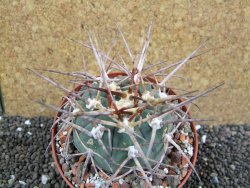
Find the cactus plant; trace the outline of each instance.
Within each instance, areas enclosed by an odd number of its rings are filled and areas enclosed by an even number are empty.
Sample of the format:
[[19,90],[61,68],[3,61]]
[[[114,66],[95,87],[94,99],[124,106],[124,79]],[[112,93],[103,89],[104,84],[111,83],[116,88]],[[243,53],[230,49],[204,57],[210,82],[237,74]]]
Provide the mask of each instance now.
[[[73,173],[75,177],[73,183],[77,187],[83,183],[87,183],[85,175],[91,166],[94,170],[94,174],[99,176],[100,172],[104,173],[107,178],[102,178],[101,186],[108,187],[113,183],[123,179],[127,184],[136,187],[132,182],[140,181],[139,186],[146,186],[151,187],[155,185],[160,185],[151,180],[156,178],[168,185],[174,187],[178,186],[179,182],[186,174],[181,173],[190,168],[195,171],[193,165],[190,161],[193,155],[193,147],[192,142],[195,138],[190,126],[190,122],[202,121],[198,119],[192,119],[189,115],[189,110],[191,105],[194,100],[216,89],[218,86],[190,97],[195,92],[187,92],[178,95],[173,93],[167,86],[167,82],[175,73],[179,69],[191,59],[199,55],[197,52],[204,46],[204,42],[194,51],[184,59],[176,63],[164,67],[152,73],[147,73],[154,65],[144,66],[147,52],[151,36],[151,29],[152,25],[150,24],[144,44],[139,57],[135,57],[130,50],[128,43],[120,30],[119,31],[121,37],[124,42],[133,66],[131,72],[127,67],[127,65],[122,58],[118,61],[111,58],[100,49],[97,48],[96,39],[89,34],[89,39],[90,43],[83,45],[93,50],[100,73],[99,77],[91,75],[87,72],[81,72],[65,73],[57,71],[45,70],[51,72],[64,74],[82,79],[76,83],[80,85],[79,90],[71,91],[67,89],[55,81],[33,70],[36,75],[48,81],[65,92],[66,94],[63,106],[59,108],[51,105],[40,103],[57,111],[61,114],[55,119],[53,126],[58,125],[58,131],[55,138],[58,138],[60,146],[58,150],[61,156],[68,160],[75,157],[83,157],[77,165],[77,172]],[[159,81],[156,78],[159,74],[173,67],[173,70]],[[76,153],[69,152],[70,144],[76,148]],[[125,181],[126,177],[132,177],[133,181]],[[187,110],[183,110],[183,106],[187,106]],[[119,73],[113,73],[118,69]],[[184,97],[186,100],[179,100]],[[112,63],[112,67],[107,65]],[[72,178],[71,174],[68,179]]]

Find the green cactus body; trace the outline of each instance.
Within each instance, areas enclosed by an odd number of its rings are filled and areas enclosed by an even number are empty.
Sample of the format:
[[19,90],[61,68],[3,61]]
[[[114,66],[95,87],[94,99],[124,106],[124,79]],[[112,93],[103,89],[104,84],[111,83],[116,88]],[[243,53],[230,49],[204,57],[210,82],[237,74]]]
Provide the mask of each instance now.
[[[110,130],[112,143],[110,149],[108,131],[104,132],[101,139],[102,143],[106,146],[108,153],[104,152],[103,146],[98,143],[97,139],[84,133],[74,130],[73,134],[73,138],[75,146],[80,152],[83,153],[90,149],[100,155],[93,155],[94,161],[98,167],[107,173],[114,173],[125,159],[128,157],[128,147],[134,145],[129,135],[121,128],[115,127],[111,127],[102,123],[101,125]],[[149,121],[144,122],[132,128],[130,122],[127,120],[132,116],[120,113],[121,122],[127,121],[128,128],[134,129],[134,134],[145,156],[149,157],[151,168],[152,168],[157,164],[153,161],[158,161],[165,151],[164,146],[164,135],[172,129],[172,123],[166,124],[165,122],[174,118],[170,115],[165,116],[160,122],[156,122],[159,126],[156,131],[154,142],[150,153],[147,155],[153,129],[150,125],[150,123],[154,123],[154,119]],[[97,98],[98,92],[101,94],[98,100],[102,106],[102,107],[109,111],[113,111],[114,109],[109,107],[106,93],[98,91],[97,90],[84,87],[81,91],[83,93],[82,97],[84,101],[88,101],[91,97],[92,100]],[[156,106],[149,106],[140,113],[134,117],[132,122],[138,122],[150,116],[160,114],[169,107],[164,103]],[[159,99],[159,93],[153,90],[150,84],[145,85],[139,85],[139,95],[142,96],[149,92],[153,92],[147,96],[151,96],[151,100],[155,100]],[[98,127],[99,124],[93,125],[93,123],[81,117],[75,117],[74,123],[86,129],[91,132],[94,127]],[[134,103],[134,99],[122,99],[119,97],[114,97],[116,103],[121,103],[119,107],[122,108],[127,107],[127,104]],[[122,168],[120,172],[123,173],[127,171],[135,165],[133,160],[129,160],[126,165]],[[113,122],[111,115],[99,115],[94,118]],[[91,109],[87,108],[89,104],[86,102],[79,101],[79,102],[86,111],[99,110],[98,107]],[[128,89],[117,89],[123,93],[128,93],[129,83],[125,84],[120,84]],[[135,109],[137,109],[141,106],[150,102],[146,101],[140,101]],[[143,168],[147,169],[147,167],[143,160],[139,158],[139,160]],[[91,87],[97,87],[97,84],[92,84]],[[120,100],[130,100],[123,102]],[[121,86],[117,84],[117,87],[120,88]],[[112,117],[116,119],[115,115]]]

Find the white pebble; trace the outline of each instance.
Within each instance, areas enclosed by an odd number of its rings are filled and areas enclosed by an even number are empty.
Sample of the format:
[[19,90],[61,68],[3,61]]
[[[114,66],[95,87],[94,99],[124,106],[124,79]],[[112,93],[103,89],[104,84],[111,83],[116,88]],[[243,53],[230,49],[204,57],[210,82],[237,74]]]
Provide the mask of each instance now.
[[90,179],[89,181],[89,177],[86,181],[86,183],[89,183]]
[[11,179],[15,179],[15,175],[11,175],[11,177],[10,175]]
[[42,175],[41,180],[42,184],[44,184],[45,185],[49,179],[49,176],[47,175]]
[[121,178],[120,180],[119,178],[119,184],[123,184],[124,182],[125,181]]
[[24,185],[25,185],[27,184],[23,181],[21,180],[20,179],[19,184]]
[[202,139],[202,143],[206,143],[206,137],[208,136],[204,135],[203,135],[201,139]]
[[43,125],[41,122],[40,127],[44,127],[44,123]]
[[95,184],[95,188],[100,188],[103,184],[103,182],[97,181],[95,181],[94,184]]
[[19,132],[23,130],[21,129],[23,128],[19,127],[15,130]]
[[98,175],[96,173],[93,178],[95,181],[97,179]]
[[199,130],[201,127],[201,125],[197,125],[195,126],[196,130]]
[[164,168],[164,171],[167,175],[168,173],[169,172],[167,168]]
[[31,125],[31,121],[30,120],[26,120],[24,123],[26,124],[24,125]]
[[29,130],[27,133],[28,135],[32,135],[32,134]]
[[62,152],[63,150],[63,148],[60,148],[59,151]]
[[0,117],[0,121],[3,119],[1,115]]
[[67,131],[63,131],[63,135],[66,136],[67,135]]

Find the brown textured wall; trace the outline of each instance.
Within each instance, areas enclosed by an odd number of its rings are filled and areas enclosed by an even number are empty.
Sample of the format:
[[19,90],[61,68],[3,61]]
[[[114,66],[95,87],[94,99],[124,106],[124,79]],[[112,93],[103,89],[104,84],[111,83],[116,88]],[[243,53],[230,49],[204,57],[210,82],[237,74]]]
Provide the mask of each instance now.
[[[132,1],[113,1],[109,0],[97,1],[39,1],[23,0],[19,1],[0,1],[1,22],[0,35],[1,39],[0,46],[0,62],[1,84],[4,96],[6,113],[11,115],[20,114],[25,116],[44,115],[52,115],[52,112],[30,101],[30,99],[41,99],[50,104],[58,104],[61,93],[50,85],[29,73],[25,68],[45,68],[72,71],[81,69],[81,57],[82,47],[66,40],[70,38],[86,41],[86,31],[90,30],[98,33],[106,49],[115,35],[116,23],[120,26],[134,52],[140,48],[141,39],[150,20],[154,19],[154,25],[152,41],[149,51],[148,61],[165,59],[170,63],[185,57],[205,38],[210,38],[207,47],[210,51],[189,64],[180,71],[179,75],[183,75],[187,78],[187,82],[177,78],[173,79],[172,84],[178,83],[177,87],[187,89],[204,89],[221,81],[225,81],[225,85],[207,98],[200,99],[197,103],[200,107],[201,111],[194,109],[193,116],[202,118],[206,117],[216,119],[215,124],[250,123],[250,64],[249,60],[250,44],[249,36],[250,22],[250,0],[178,0],[144,1],[140,0]],[[84,50],[89,69],[94,73],[95,67],[94,59],[89,50]],[[57,79],[69,87],[70,87],[62,76]]]

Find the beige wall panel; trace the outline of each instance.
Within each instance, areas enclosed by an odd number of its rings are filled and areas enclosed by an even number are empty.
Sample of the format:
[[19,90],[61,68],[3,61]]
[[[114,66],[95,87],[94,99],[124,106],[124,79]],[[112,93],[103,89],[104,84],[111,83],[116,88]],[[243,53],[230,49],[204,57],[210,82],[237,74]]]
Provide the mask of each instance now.
[[[250,123],[250,62],[249,58],[250,52],[250,1],[244,0],[176,0],[144,1],[140,0],[132,1],[113,1],[109,0],[99,1],[89,1],[85,0],[77,1],[41,1],[22,0],[18,1],[0,1],[0,39],[0,62],[1,86],[3,91],[6,113],[10,115],[18,114],[23,116],[52,115],[51,111],[42,107],[31,101],[31,99],[42,100],[47,103],[57,105],[63,93],[59,91],[49,84],[31,74],[26,68],[44,68],[65,71],[79,71],[82,67],[81,61],[82,57],[82,46],[67,40],[72,38],[78,40],[87,41],[87,31],[97,32],[104,48],[108,49],[109,45],[116,34],[116,24],[120,26],[133,52],[138,52],[147,26],[152,18],[154,22],[152,42],[149,50],[147,62],[155,62],[166,59],[168,64],[184,58],[196,48],[203,39],[209,38],[206,48],[209,52],[186,65],[177,75],[185,77],[186,81],[177,77],[172,79],[170,85],[179,88],[191,90],[195,89],[204,90],[224,80],[225,85],[208,97],[200,99],[196,102],[201,110],[193,109],[193,116],[201,118],[211,118],[216,120],[212,124]],[[84,50],[88,71],[98,74],[94,58],[90,50]],[[50,74],[51,77],[58,80],[66,86],[72,88],[65,77]],[[120,39],[118,48],[125,59],[129,60]]]

